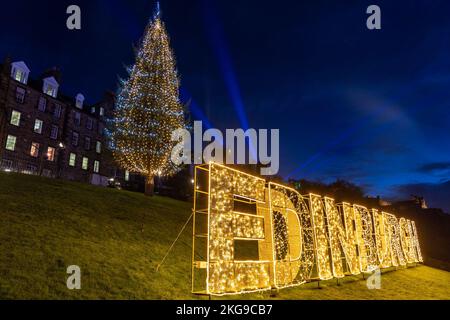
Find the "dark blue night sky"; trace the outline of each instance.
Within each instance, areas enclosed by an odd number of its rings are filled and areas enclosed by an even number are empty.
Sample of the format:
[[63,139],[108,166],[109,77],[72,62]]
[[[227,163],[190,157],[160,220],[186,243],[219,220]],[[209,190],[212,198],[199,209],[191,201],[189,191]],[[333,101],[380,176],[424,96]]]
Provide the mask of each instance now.
[[[215,128],[280,128],[280,172],[283,177],[303,178],[328,182],[341,178],[364,186],[368,194],[394,198],[404,198],[412,194],[424,195],[430,206],[442,207],[450,213],[450,1],[316,1],[224,1],[192,0],[186,1],[162,0],[161,7],[165,23],[170,35],[181,78],[183,101],[192,98],[193,119],[202,119],[202,113]],[[154,1],[105,0],[101,1],[33,1],[15,0],[2,4],[0,14],[0,57],[11,55],[14,60],[24,60],[30,68],[32,77],[37,77],[46,67],[59,66],[63,73],[62,91],[72,96],[81,91],[91,103],[99,100],[106,89],[116,90],[118,76],[125,76],[124,66],[133,63],[133,44],[137,43],[155,7]],[[82,9],[82,31],[66,30],[66,6],[77,3]],[[366,7],[371,4],[380,5],[382,12],[382,30],[371,31],[366,28]]]

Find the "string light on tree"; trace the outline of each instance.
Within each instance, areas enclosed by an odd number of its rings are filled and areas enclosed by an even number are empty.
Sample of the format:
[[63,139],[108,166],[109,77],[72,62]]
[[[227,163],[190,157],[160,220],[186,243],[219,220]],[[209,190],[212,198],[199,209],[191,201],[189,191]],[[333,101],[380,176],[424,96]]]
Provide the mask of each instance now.
[[179,99],[179,81],[175,65],[175,60],[171,50],[169,40],[161,15],[158,4],[156,12],[145,31],[143,39],[138,49],[135,64],[128,69],[129,75],[128,79],[122,80],[117,99],[116,107],[110,133],[111,143],[115,159],[123,169],[146,176],[146,194],[152,195],[154,187],[154,177],[170,175],[176,172],[178,168],[170,161],[171,152],[176,143],[171,141],[171,135],[174,130],[185,128],[184,108]]

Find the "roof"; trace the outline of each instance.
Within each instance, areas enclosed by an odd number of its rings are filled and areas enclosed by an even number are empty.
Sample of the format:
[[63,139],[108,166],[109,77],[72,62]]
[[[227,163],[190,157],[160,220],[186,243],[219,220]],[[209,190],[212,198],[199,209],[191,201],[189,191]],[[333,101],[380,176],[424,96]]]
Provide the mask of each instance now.
[[[73,97],[65,94],[59,90],[58,91],[57,97],[52,99],[57,100],[74,108],[84,113],[96,118],[100,118],[99,113],[97,109],[104,101],[99,101],[93,104],[87,104],[84,100],[82,109],[76,108],[75,104],[76,102],[76,98],[80,93],[76,96]],[[37,91],[42,92],[43,84],[44,79],[54,85],[59,86],[59,84],[56,79],[52,75],[44,78],[35,78],[29,77],[26,86],[27,86]],[[26,70],[30,71],[24,61],[17,61],[10,63],[17,65]],[[5,63],[0,63],[0,71],[5,65]],[[91,112],[92,107],[96,107],[96,112],[94,113]]]
[[14,61],[16,62],[12,62],[11,64],[24,70],[28,72],[30,72],[30,70],[27,65],[26,65],[24,61]]

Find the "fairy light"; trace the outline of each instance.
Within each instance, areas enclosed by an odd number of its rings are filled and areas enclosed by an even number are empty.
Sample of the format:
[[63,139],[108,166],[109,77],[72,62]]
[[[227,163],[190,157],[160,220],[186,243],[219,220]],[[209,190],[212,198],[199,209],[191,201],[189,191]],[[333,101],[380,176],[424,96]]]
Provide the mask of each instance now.
[[[356,231],[353,227],[354,223],[354,215],[350,204],[346,203],[339,205],[335,204],[334,199],[325,196],[325,210],[327,218],[329,236],[331,247],[332,263],[333,275],[338,278],[343,277],[345,274],[346,269],[348,269],[349,273],[355,275],[360,273],[359,263],[357,253]],[[343,255],[346,259],[341,259]]]
[[274,285],[279,288],[302,284],[311,278],[314,264],[314,255],[313,228],[311,222],[311,215],[304,197],[294,190],[285,186],[270,182],[268,187],[270,196],[269,199],[270,209],[273,219],[274,249],[274,262],[275,274]]
[[358,205],[353,205],[354,215],[355,213],[356,230],[359,253],[360,269],[361,272],[369,272],[374,270],[378,268],[376,247],[375,242],[373,225],[372,221],[372,217],[369,211],[366,207]]
[[318,273],[318,277],[323,280],[329,279],[333,277],[331,266],[330,247],[329,238],[326,227],[325,207],[321,195],[309,194],[310,206],[312,214],[315,238],[316,256]]
[[171,135],[174,130],[185,127],[184,108],[179,100],[179,81],[175,65],[175,60],[172,53],[167,32],[158,12],[146,28],[145,35],[137,53],[135,63],[132,67],[128,68],[129,78],[121,81],[121,87],[118,94],[113,118],[110,122],[110,129],[108,133],[111,139],[111,146],[115,159],[123,169],[143,175],[152,182],[155,175],[162,176],[170,175],[177,171],[177,167],[170,160],[171,152],[176,142],[171,141]]
[[411,221],[411,227],[413,243],[415,252],[415,256],[417,260],[414,261],[416,262],[423,262],[423,260],[419,243],[419,241],[416,227],[414,221]]
[[388,226],[385,220],[385,215],[377,210],[372,208],[372,214],[374,226],[375,236],[375,240],[376,244],[378,261],[381,268],[386,268],[392,266],[392,262],[390,240],[389,235],[387,231]]
[[[399,220],[392,214],[354,204],[344,203],[336,204],[334,199],[313,194],[302,196],[294,189],[256,177],[222,165],[211,163],[207,165],[197,166],[208,173],[208,191],[199,189],[198,182],[194,180],[195,192],[200,192],[208,196],[207,261],[197,264],[193,262],[193,280],[195,268],[204,266],[206,270],[205,293],[216,295],[235,294],[295,286],[316,279],[327,279],[371,271],[377,268],[384,268],[422,261],[415,222],[403,218]],[[258,249],[258,259],[250,260],[236,260],[235,244],[237,240],[256,241]],[[241,202],[254,208],[248,212],[235,204]],[[194,213],[196,208],[197,195],[194,202]],[[192,251],[195,258],[195,240]]]
[[234,211],[234,202],[235,196],[246,198],[250,202],[264,202],[265,196],[265,180],[214,164],[210,164],[210,212],[209,235],[209,270],[208,289],[210,293],[239,292],[245,289],[250,290],[270,287],[270,263],[257,261],[235,261],[234,243],[235,239],[252,240],[265,239],[264,226],[264,217]]
[[406,265],[406,262],[403,250],[402,251],[400,236],[400,226],[397,217],[391,214],[383,212],[383,214],[387,222],[387,226],[390,240],[391,252],[392,265],[397,266],[401,265],[402,266]]
[[413,263],[418,259],[415,248],[414,247],[414,242],[412,230],[411,221],[407,219],[403,218],[399,218],[400,233],[400,237],[402,249],[404,253],[407,263]]

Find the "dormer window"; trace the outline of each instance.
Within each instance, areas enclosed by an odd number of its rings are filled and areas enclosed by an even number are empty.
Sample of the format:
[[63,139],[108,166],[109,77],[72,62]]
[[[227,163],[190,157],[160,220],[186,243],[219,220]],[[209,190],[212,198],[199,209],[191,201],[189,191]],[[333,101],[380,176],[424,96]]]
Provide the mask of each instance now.
[[18,61],[20,62],[13,62],[11,65],[11,77],[15,80],[24,84],[27,84],[28,76],[30,71],[29,69],[23,61]]
[[43,80],[43,92],[46,94],[55,98],[57,97],[57,94],[59,86],[58,82],[56,81],[54,77],[49,77],[44,79]]
[[80,93],[76,95],[76,103],[75,103],[77,108],[82,109],[83,107],[83,103],[85,98],[84,97],[81,93]]

